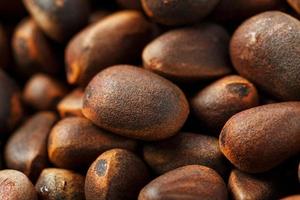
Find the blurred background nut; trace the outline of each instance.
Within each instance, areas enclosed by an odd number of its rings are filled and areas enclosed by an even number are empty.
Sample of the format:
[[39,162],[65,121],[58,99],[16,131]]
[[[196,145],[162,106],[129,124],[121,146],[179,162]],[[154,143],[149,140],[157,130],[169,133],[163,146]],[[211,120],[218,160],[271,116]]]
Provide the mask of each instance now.
[[52,168],[44,169],[39,177],[35,186],[39,199],[44,200],[61,200],[59,199],[68,200],[81,200],[85,199],[84,194],[84,183],[85,177],[72,171],[63,169]]
[[114,150],[107,151],[100,155],[93,163],[88,170],[85,182],[85,194],[86,200],[96,200],[94,199],[102,200],[111,199],[109,200],[132,199],[136,199],[138,195],[139,190],[148,182],[149,176],[147,168],[141,159],[132,153],[126,150],[118,149],[112,149]]
[[68,94],[58,103],[57,108],[57,109],[59,113],[62,118],[72,116],[79,116],[79,117],[83,116],[81,110],[82,110],[83,98],[84,93],[82,89],[79,88],[72,91],[72,92]]
[[48,136],[53,125],[57,119],[56,115],[51,112],[41,112],[36,114],[26,121],[9,139],[5,147],[5,159],[7,167],[21,171],[25,174],[32,180],[36,180],[43,168],[47,166],[48,162],[47,151],[47,142]]
[[300,14],[300,1],[298,0],[287,0],[287,1],[292,8],[299,14]]
[[38,110],[54,110],[56,107],[58,102],[67,94],[67,90],[63,84],[49,76],[45,74],[36,74],[31,77],[26,84],[23,93],[23,98],[25,103],[29,105]]
[[89,1],[85,0],[31,0],[23,0],[23,2],[30,13],[41,29],[51,38],[56,41],[61,42],[65,42],[72,36],[82,28],[88,22],[88,18],[90,9]]

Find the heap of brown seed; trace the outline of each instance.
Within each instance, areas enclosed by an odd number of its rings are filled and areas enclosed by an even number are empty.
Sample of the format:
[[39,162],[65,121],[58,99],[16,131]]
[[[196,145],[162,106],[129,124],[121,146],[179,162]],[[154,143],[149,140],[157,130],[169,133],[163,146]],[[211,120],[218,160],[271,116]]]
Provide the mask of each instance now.
[[300,200],[300,0],[63,0],[2,0],[0,4],[0,137],[1,144],[0,200],[203,200],[270,200],[275,199]]

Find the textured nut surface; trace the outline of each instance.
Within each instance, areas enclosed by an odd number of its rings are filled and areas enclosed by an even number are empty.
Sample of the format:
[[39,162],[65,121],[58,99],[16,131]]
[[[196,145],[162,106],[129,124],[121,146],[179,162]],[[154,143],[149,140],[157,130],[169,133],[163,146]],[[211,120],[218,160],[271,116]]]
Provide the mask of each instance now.
[[109,200],[132,199],[136,199],[139,191],[148,181],[148,172],[146,167],[142,160],[132,153],[126,150],[118,149],[113,149],[105,152],[97,158],[95,162],[91,165],[87,173],[85,184],[85,192],[86,200],[96,200],[94,199],[102,200],[111,199]]
[[267,171],[281,163],[291,156],[296,155],[300,152],[300,102],[285,102],[281,103],[271,104],[257,107],[246,110],[239,113],[230,118],[223,128],[219,140],[221,150],[226,157],[238,168],[243,171],[254,173]]
[[87,84],[93,76],[103,69],[112,65],[127,63],[131,63],[140,57],[140,53],[152,36],[151,25],[140,12],[134,11],[120,11],[108,16],[96,23],[85,29],[74,37],[68,45],[65,57],[67,66],[67,77],[70,84]]
[[189,112],[189,107],[186,98],[181,90],[175,85],[169,81],[147,70],[132,66],[124,65],[120,65],[111,67],[101,72],[94,77],[86,89],[83,104],[83,115],[99,126],[117,134],[138,139],[147,140],[157,140],[167,138],[176,134],[185,122]]
[[39,177],[35,186],[37,193],[39,198],[45,200],[84,200],[84,177],[81,175],[69,170],[53,168],[48,168],[43,170]]
[[227,168],[225,160],[219,148],[218,139],[213,137],[199,134],[191,133],[179,133],[179,134],[167,140],[153,143],[145,145],[143,151],[144,159],[148,164],[156,173],[161,174],[165,173],[171,170],[187,165],[201,165],[209,167],[215,170],[223,175]]
[[135,141],[116,135],[100,129],[94,125],[88,120],[82,117],[70,117],[61,120],[54,126],[49,136],[48,145],[48,152],[49,158],[53,164],[59,167],[66,168],[77,169],[75,168],[87,167],[102,153],[107,150],[114,148],[122,148],[132,150],[134,150],[137,145]]
[[257,91],[254,85],[247,80],[242,77],[234,75],[230,75],[216,81],[206,87],[202,90],[192,99],[191,103],[191,107],[197,117],[200,121],[205,123],[208,127],[215,130],[220,131],[228,119],[235,114],[246,109],[257,106],[259,103]]
[[62,118],[72,116],[76,116],[80,117],[83,116],[81,111],[82,109],[83,96],[84,94],[83,90],[79,88],[74,90],[63,98],[58,104],[57,107],[57,109],[59,113]]
[[300,100],[300,61],[298,44],[300,41],[300,21],[288,15],[278,11],[270,11],[255,16],[249,19],[240,26],[234,34],[231,43],[230,51],[232,60],[235,68],[241,75],[269,93],[282,100]]
[[142,189],[139,195],[138,200],[187,200],[185,199],[194,200],[204,199],[209,200],[227,200],[227,191],[226,186],[222,178],[213,170],[204,166],[196,165],[183,166],[185,167],[178,168],[163,175],[155,179],[147,185]]
[[144,67],[153,71],[163,76],[180,81],[191,81],[200,80],[219,77],[227,74],[231,72],[228,53],[229,36],[225,29],[218,25],[210,23],[206,23],[196,26],[183,28],[172,30],[162,35],[147,45],[143,52],[143,59]]
[[9,139],[5,147],[5,160],[8,167],[14,169],[21,171],[28,176],[33,180],[37,178],[42,169],[47,166],[48,159],[47,156],[47,142],[48,136],[53,125],[57,119],[56,115],[51,112],[41,112],[34,115],[19,128]]
[[37,200],[37,195],[34,187],[28,178],[22,173],[18,171],[14,170],[1,170],[0,173],[0,199],[5,200]]
[[203,0],[199,1],[191,0],[183,0],[185,1],[177,0],[155,0],[157,1],[149,0],[142,0],[142,5],[145,12],[149,17],[154,19],[156,22],[167,25],[181,25],[198,22],[208,15],[218,3],[220,0]]

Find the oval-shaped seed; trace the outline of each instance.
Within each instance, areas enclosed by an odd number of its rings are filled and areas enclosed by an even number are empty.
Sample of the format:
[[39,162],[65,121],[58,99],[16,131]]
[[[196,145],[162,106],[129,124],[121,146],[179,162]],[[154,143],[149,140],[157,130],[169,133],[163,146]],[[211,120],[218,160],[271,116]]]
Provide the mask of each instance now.
[[27,9],[38,24],[45,33],[54,40],[60,42],[64,42],[77,32],[87,23],[89,15],[89,1],[83,0],[50,0],[46,1],[42,0],[23,0],[24,3]]
[[46,167],[48,163],[47,152],[47,142],[48,136],[53,125],[57,119],[56,115],[51,112],[41,112],[36,114],[24,123],[9,139],[5,147],[5,160],[8,167],[14,169],[21,171],[25,174],[30,177],[31,180],[35,180],[38,176],[42,169]]
[[266,200],[269,199],[277,199],[278,197],[278,189],[280,189],[276,183],[276,180],[272,179],[272,177],[265,176],[261,175],[253,175],[247,174],[238,170],[233,170],[230,175],[228,184],[229,190],[234,200],[256,199]]
[[227,200],[227,191],[226,186],[222,178],[213,170],[209,168],[203,166],[197,165],[188,165],[174,170],[167,173],[155,179],[147,185],[142,189],[139,195],[138,200],[164,200],[168,199],[177,200],[187,200],[185,199],[194,200],[204,199],[209,200]]
[[172,30],[162,35],[147,45],[143,52],[143,63],[145,68],[153,71],[163,76],[179,81],[192,81],[209,79],[223,76],[231,72],[228,53],[229,36],[225,29],[218,25],[210,23],[206,23],[194,27],[190,27]]
[[179,133],[179,134],[167,140],[154,143],[146,144],[143,150],[144,159],[147,163],[156,173],[161,174],[165,173],[174,169],[187,165],[201,165],[209,167],[224,175],[227,170],[227,166],[224,158],[219,148],[218,139],[213,137],[199,134],[189,133]]
[[5,72],[0,69],[0,130],[1,134],[7,133],[8,132],[12,130],[18,123],[22,117],[23,115],[23,110],[21,102],[20,93],[14,80],[9,77]]
[[139,11],[120,11],[108,16],[84,30],[73,38],[66,49],[67,77],[70,84],[87,84],[93,76],[103,69],[112,65],[127,63],[131,63],[138,59],[142,50],[152,36],[152,26]]
[[178,87],[169,81],[151,72],[137,67],[125,65],[121,65],[111,67],[101,72],[93,78],[86,89],[83,104],[83,115],[99,126],[112,132],[125,136],[143,140],[158,140],[167,138],[176,134],[182,126],[187,118],[189,111],[188,103],[184,94]]
[[134,150],[137,146],[137,142],[123,137],[112,134],[100,129],[94,125],[88,120],[84,118],[80,117],[70,117],[61,120],[54,126],[49,136],[48,145],[48,153],[50,161],[57,166],[63,168],[68,168],[75,169],[88,167],[100,154],[107,150],[115,148],[122,148],[130,150]]
[[239,169],[251,173],[255,173],[267,171],[281,163],[291,156],[296,155],[300,152],[300,102],[285,102],[283,103],[271,104],[257,107],[243,111],[233,116],[225,125],[220,135],[219,141],[221,150],[226,157]]
[[140,0],[116,0],[117,3],[123,8],[130,9],[141,10],[142,8]]
[[300,21],[288,15],[278,11],[270,11],[258,15],[248,20],[241,25],[234,34],[231,43],[230,51],[232,60],[235,68],[240,74],[267,92],[282,100],[300,100],[300,58],[297,51],[298,47],[297,44],[300,43]]
[[42,171],[39,177],[35,186],[37,193],[39,198],[45,200],[57,200],[61,199],[66,200],[81,200],[85,199],[84,194],[84,184],[85,178],[81,175],[69,170],[53,168],[47,168]]
[[59,57],[53,45],[47,39],[41,30],[33,20],[29,18],[25,18],[16,28],[13,36],[12,43],[13,52],[17,65],[17,69],[20,74],[26,77],[38,72],[42,72],[52,74],[57,74],[62,67],[62,63],[59,61]]
[[242,77],[235,75],[230,75],[216,81],[206,87],[202,90],[192,99],[191,103],[191,107],[195,114],[198,119],[211,129],[219,132],[230,117],[239,112],[256,106],[259,104],[257,91],[254,85],[247,80]]
[[38,110],[54,110],[56,107],[58,102],[67,94],[67,90],[65,86],[63,84],[49,76],[45,74],[36,74],[31,77],[26,84],[23,93],[23,99],[25,103],[29,105]]
[[58,104],[57,107],[57,109],[59,113],[62,118],[72,116],[76,116],[80,117],[83,116],[81,110],[82,110],[82,106],[83,98],[84,93],[82,89],[79,88],[74,90],[63,98]]
[[118,149],[112,149],[114,150],[107,151],[98,157],[90,167],[87,173],[85,184],[85,192],[86,200],[96,200],[94,199],[102,200],[111,199],[109,200],[132,199],[136,199],[139,191],[147,182],[149,177],[147,168],[146,167],[142,160],[132,153],[126,150]]
[[157,1],[149,0],[141,0],[143,8],[146,14],[155,21],[162,24],[167,25],[183,25],[197,22],[201,20],[209,14],[214,8],[218,4],[219,0],[203,0],[199,1],[191,0],[180,1],[176,0],[155,0]]
[[15,170],[11,170],[7,169],[8,170],[1,170],[0,173],[0,199],[7,200],[38,200],[37,195],[35,189],[33,185],[28,178],[24,174],[20,172]]

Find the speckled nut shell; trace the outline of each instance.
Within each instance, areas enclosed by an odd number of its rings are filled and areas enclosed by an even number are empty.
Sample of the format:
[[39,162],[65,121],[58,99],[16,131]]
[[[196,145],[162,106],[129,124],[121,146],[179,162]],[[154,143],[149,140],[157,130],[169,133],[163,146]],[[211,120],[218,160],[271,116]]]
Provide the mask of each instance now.
[[60,42],[64,42],[77,32],[87,23],[89,15],[89,1],[85,0],[31,0],[22,0],[27,9],[38,24],[45,33],[54,40]]
[[253,175],[247,174],[238,170],[233,170],[230,175],[228,185],[230,193],[234,200],[257,199],[267,199],[277,199],[278,196],[276,196],[279,188],[277,187],[276,186],[276,181],[270,177],[268,177],[260,175]]
[[140,10],[142,9],[141,2],[140,0],[116,0],[117,3],[122,7],[127,9],[131,9]]
[[93,161],[102,153],[107,150],[114,148],[122,148],[130,150],[134,150],[137,145],[136,141],[121,137],[110,133],[100,129],[94,125],[88,120],[84,118],[80,117],[70,117],[61,120],[54,126],[49,136],[48,145],[48,152],[50,161],[56,166],[63,168],[69,168],[73,169],[84,168],[88,168]]
[[83,31],[75,36],[68,45],[66,51],[67,77],[70,84],[80,84],[84,85],[88,83],[93,76],[103,69],[112,65],[127,63],[133,63],[135,60],[140,58],[140,53],[152,36],[152,26],[139,11],[120,11],[108,16],[96,23],[83,30]]
[[235,115],[226,123],[220,135],[219,142],[221,150],[226,157],[238,168],[243,171],[251,173],[255,173],[267,171],[281,163],[291,156],[296,155],[300,152],[300,102],[286,102],[282,103],[271,104],[257,107],[246,110]]
[[8,53],[9,51],[8,40],[6,32],[2,25],[0,23],[0,55],[1,53],[0,62],[0,68],[6,68],[8,67],[9,59],[9,53]]
[[146,167],[142,160],[132,153],[126,150],[118,149],[114,149],[104,153],[98,157],[90,167],[87,173],[85,184],[85,192],[86,200],[105,200],[136,199],[139,191],[147,182],[149,177],[147,168]]
[[300,1],[296,0],[287,0],[287,1],[292,8],[299,14],[300,14]]
[[146,14],[155,21],[162,24],[167,25],[181,25],[199,22],[201,20],[207,16],[214,8],[218,4],[219,0],[183,0],[185,1],[177,0],[141,0],[143,8]]
[[23,93],[23,99],[25,103],[29,105],[38,110],[48,110],[53,109],[53,111],[56,107],[58,102],[64,97],[67,92],[67,90],[65,86],[61,83],[53,78],[45,74],[36,74],[31,77],[26,84]]
[[172,30],[162,35],[147,45],[142,54],[144,67],[166,77],[179,81],[192,81],[209,79],[223,76],[231,72],[228,52],[229,40],[229,36],[225,29],[218,25],[210,23],[206,23],[196,26],[183,28]]
[[1,134],[5,133],[13,129],[18,123],[22,117],[23,115],[23,109],[21,103],[20,96],[21,96],[19,91],[13,79],[10,78],[5,72],[0,69],[0,130]]
[[209,168],[203,166],[197,165],[188,165],[174,170],[167,173],[155,179],[147,185],[142,189],[137,200],[184,200],[182,199],[197,200],[201,199],[210,200],[227,200],[227,191],[226,186],[222,178],[213,170]]
[[167,140],[162,141],[148,144],[145,145],[143,151],[144,159],[147,163],[156,173],[161,174],[165,173],[174,169],[187,165],[201,165],[209,167],[224,175],[227,170],[226,162],[219,148],[218,139],[213,137],[199,134],[191,133],[179,133],[179,134]]
[[29,76],[37,72],[43,72],[51,74],[57,74],[62,66],[59,60],[58,54],[52,45],[41,30],[33,20],[29,18],[25,18],[27,19],[22,20],[16,28],[12,40],[12,48],[13,52],[17,65],[17,69],[24,77]]
[[81,175],[69,170],[53,168],[48,168],[43,170],[35,186],[39,198],[45,200],[81,200],[85,199],[84,194],[84,177]]
[[58,103],[57,108],[57,109],[59,113],[62,118],[72,116],[79,116],[79,117],[83,116],[81,110],[82,110],[82,106],[83,98],[84,93],[82,89],[79,88],[72,91],[72,92],[68,94]]
[[237,30],[233,36],[230,49],[231,57],[235,68],[242,76],[248,79],[259,87],[281,100],[300,100],[300,59],[297,49],[300,42],[300,21],[288,15],[278,11],[270,11],[255,16],[243,23]]
[[110,131],[120,135],[143,140],[158,140],[167,138],[176,134],[185,122],[189,113],[189,106],[186,98],[183,92],[175,85],[169,81],[147,70],[132,66],[126,65],[119,65],[108,68],[96,75],[86,88],[83,103],[83,115],[99,126]]
[[5,200],[38,200],[37,195],[34,187],[28,178],[22,173],[18,171],[14,170],[1,170],[0,173],[0,199]]
[[235,114],[246,109],[257,106],[259,104],[257,91],[254,85],[247,80],[242,77],[235,75],[230,75],[216,81],[206,87],[193,97],[191,103],[191,107],[200,122],[204,123],[208,127],[213,130],[220,131],[228,119]]
[[23,124],[9,139],[5,147],[5,159],[7,167],[21,171],[25,174],[31,178],[31,180],[36,180],[36,179],[43,168],[47,166],[48,162],[47,151],[47,142],[48,136],[53,125],[57,119],[56,115],[51,112],[41,112],[36,114]]

